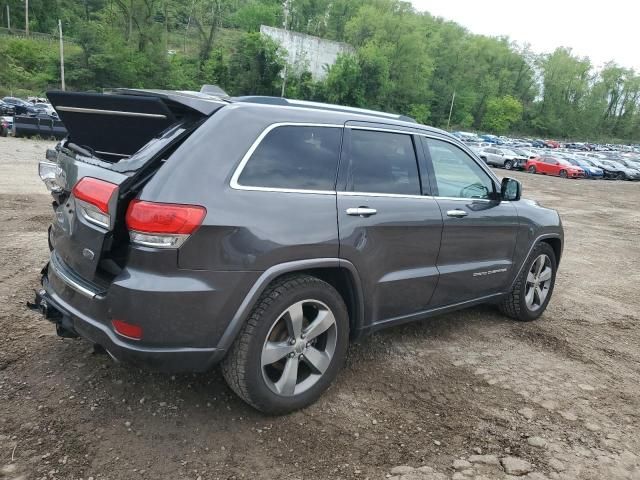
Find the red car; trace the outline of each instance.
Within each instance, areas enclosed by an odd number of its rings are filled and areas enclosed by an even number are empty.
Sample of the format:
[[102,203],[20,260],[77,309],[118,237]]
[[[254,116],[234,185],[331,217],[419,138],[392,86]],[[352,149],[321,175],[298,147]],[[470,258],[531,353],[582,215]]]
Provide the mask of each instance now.
[[566,160],[560,158],[549,156],[543,156],[527,160],[526,168],[529,173],[539,173],[549,175],[559,176],[565,178],[585,178],[585,171],[581,168],[572,164]]

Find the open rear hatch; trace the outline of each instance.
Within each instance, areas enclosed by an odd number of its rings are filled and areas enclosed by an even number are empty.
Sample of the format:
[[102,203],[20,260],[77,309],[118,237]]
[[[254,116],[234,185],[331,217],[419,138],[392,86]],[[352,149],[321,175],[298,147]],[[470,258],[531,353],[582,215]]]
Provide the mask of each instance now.
[[194,93],[156,91],[121,90],[114,94],[51,92],[47,95],[69,132],[69,136],[52,151],[47,152],[47,162],[40,163],[40,175],[52,193],[55,216],[50,231],[53,267],[72,281],[94,291],[103,291],[125,263],[129,239],[125,224],[125,213],[130,201],[178,146],[211,114],[226,104],[222,99]]

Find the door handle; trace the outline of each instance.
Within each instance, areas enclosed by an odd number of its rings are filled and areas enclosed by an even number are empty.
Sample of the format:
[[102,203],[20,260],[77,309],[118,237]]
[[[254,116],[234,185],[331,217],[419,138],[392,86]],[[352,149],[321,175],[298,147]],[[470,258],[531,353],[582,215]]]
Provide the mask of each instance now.
[[460,209],[453,209],[455,210],[451,210],[447,211],[447,216],[457,218],[462,218],[467,216],[469,214],[465,211]]
[[347,215],[353,216],[368,217],[376,214],[377,210],[372,208],[364,207],[350,207],[352,208],[347,208],[346,211]]

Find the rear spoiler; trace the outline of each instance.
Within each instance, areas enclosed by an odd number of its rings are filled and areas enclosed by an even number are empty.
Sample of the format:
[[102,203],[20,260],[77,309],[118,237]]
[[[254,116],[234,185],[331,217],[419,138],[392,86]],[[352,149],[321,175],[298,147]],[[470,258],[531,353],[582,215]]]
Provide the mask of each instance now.
[[229,102],[221,98],[196,92],[182,92],[162,90],[116,89],[108,93],[82,93],[58,91],[47,92],[47,96],[69,133],[69,141],[92,152],[110,161],[114,161],[131,156],[152,139],[169,127],[177,123],[190,120],[194,121],[209,116]]

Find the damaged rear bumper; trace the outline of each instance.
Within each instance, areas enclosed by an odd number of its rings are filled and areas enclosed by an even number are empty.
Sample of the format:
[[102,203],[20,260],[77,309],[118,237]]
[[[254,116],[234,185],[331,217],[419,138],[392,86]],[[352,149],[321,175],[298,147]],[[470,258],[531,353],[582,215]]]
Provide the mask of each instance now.
[[58,335],[67,338],[81,337],[104,348],[115,360],[133,364],[148,369],[170,372],[185,372],[206,371],[221,360],[225,353],[223,349],[211,348],[202,348],[180,347],[165,348],[156,346],[151,347],[133,343],[121,338],[105,324],[87,316],[67,303],[50,288],[47,267],[44,268],[42,280],[43,288],[36,292],[34,303],[28,303],[28,307],[41,313],[45,319],[55,323]]

